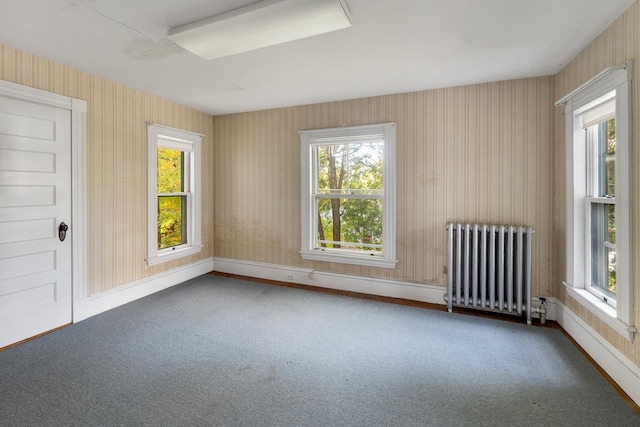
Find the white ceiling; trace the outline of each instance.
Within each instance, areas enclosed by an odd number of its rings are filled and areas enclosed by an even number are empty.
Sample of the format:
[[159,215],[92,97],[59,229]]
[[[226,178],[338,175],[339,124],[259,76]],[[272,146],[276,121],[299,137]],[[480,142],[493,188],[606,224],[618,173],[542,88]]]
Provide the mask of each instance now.
[[636,1],[633,0],[345,0],[351,11],[353,26],[347,29],[211,61],[200,59],[174,44],[167,37],[168,29],[232,10],[256,2],[252,0],[0,0],[0,43],[26,51],[215,115],[476,83],[555,74]]

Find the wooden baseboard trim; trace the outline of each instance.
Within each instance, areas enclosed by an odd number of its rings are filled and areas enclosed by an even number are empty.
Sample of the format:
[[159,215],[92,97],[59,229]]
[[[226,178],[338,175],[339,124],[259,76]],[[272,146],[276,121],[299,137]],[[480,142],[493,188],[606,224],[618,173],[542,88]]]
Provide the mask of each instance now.
[[0,352],[4,351],[22,344],[26,342],[31,341],[43,336],[58,331],[71,325],[73,324],[69,323],[39,334],[34,336],[17,342],[4,347],[0,348]]

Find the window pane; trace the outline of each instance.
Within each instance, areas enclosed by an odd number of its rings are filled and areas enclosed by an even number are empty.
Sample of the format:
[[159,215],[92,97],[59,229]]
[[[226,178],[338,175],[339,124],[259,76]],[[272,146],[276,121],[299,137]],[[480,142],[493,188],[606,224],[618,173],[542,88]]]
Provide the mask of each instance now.
[[318,198],[317,203],[318,228],[317,235],[317,247],[349,249],[371,251],[382,251],[382,199],[338,199]]
[[616,234],[615,211],[615,204],[591,203],[591,276],[592,286],[611,297],[615,297],[616,289]]
[[186,218],[187,196],[158,196],[158,249],[162,249],[181,245],[187,243],[187,235],[186,230],[187,222]]
[[607,129],[606,173],[607,176],[606,181],[607,184],[606,195],[615,196],[615,174],[616,144],[615,123],[615,119],[611,119],[606,123]]
[[344,185],[347,159],[348,146],[340,145],[328,145],[316,147],[318,163],[317,168],[318,190],[324,194],[333,193],[340,193]]
[[161,193],[184,192],[184,153],[183,151],[164,148],[158,148],[158,185],[157,192]]
[[615,162],[616,146],[615,123],[615,118],[608,121],[593,125],[598,127],[597,156],[597,177],[598,188],[596,196],[601,197],[611,197],[615,196]]
[[[355,194],[361,193],[368,194],[382,194],[383,184],[383,147],[382,143],[368,143],[349,146],[351,147],[349,158],[349,171],[347,185],[347,189],[350,193]],[[361,190],[376,190],[374,191],[363,191]]]
[[368,142],[364,143],[337,145],[325,145],[316,147],[317,163],[318,194],[382,194],[383,184],[383,142]]

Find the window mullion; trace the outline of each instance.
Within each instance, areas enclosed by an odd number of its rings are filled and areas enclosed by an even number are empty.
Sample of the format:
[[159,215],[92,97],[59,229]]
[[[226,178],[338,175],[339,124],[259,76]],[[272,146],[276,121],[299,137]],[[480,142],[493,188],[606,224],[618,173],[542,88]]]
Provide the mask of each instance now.
[[585,200],[589,203],[612,204],[616,204],[616,198],[614,197],[586,197]]
[[157,193],[157,196],[160,197],[182,196],[187,196],[191,195],[191,192],[163,192],[161,193]]

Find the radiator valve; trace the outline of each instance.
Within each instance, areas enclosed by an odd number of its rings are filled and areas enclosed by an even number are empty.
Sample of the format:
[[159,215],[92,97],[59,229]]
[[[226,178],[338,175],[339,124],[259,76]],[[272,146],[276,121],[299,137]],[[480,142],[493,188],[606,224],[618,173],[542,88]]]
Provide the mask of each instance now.
[[539,297],[537,298],[541,301],[541,305],[538,307],[532,308],[532,312],[534,313],[538,313],[540,317],[540,323],[544,325],[546,322],[547,309],[546,302],[547,299],[544,297]]

